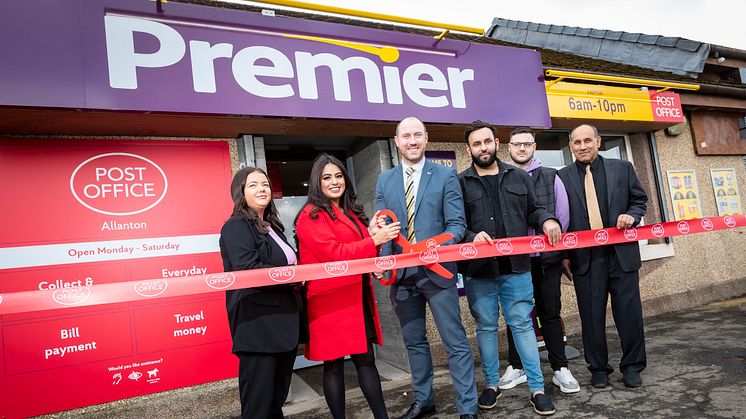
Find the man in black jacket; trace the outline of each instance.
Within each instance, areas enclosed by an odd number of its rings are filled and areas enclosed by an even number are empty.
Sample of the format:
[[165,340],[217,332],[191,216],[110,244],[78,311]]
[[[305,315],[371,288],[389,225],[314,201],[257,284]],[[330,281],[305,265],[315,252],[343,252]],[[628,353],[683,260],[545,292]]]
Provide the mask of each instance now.
[[[462,266],[462,270],[467,276],[465,286],[470,309],[477,327],[477,341],[481,357],[486,386],[479,399],[479,408],[490,409],[496,406],[498,397],[499,365],[497,339],[499,305],[502,305],[506,323],[511,327],[518,352],[523,362],[531,395],[530,400],[536,412],[543,415],[552,415],[555,410],[552,401],[545,393],[535,334],[529,314],[533,308],[533,292],[530,256],[526,254],[470,260]],[[473,165],[458,176],[464,197],[467,226],[465,241],[494,243],[495,239],[526,236],[529,225],[544,232],[549,238],[550,245],[555,245],[560,238],[561,228],[556,219],[542,207],[536,204],[533,182],[525,171],[505,164],[496,158],[498,143],[493,126],[483,121],[474,121],[465,131],[467,150],[472,155]]]
[[[566,275],[574,282],[581,322],[585,359],[592,374],[592,385],[597,388],[609,387],[608,375],[614,370],[609,364],[605,328],[607,299],[610,293],[613,317],[619,334],[622,348],[622,356],[619,367],[626,387],[637,387],[642,384],[640,373],[646,366],[646,358],[642,312],[639,287],[639,271],[641,260],[638,241],[613,245],[599,246],[568,251],[569,259],[563,261]],[[646,211],[647,196],[640,183],[630,162],[617,159],[606,159],[598,155],[601,144],[601,138],[596,128],[590,125],[580,125],[571,132],[569,146],[577,161],[557,172],[567,189],[570,205],[570,223],[567,231],[597,230],[612,227],[627,229],[635,227]],[[601,234],[597,240],[601,244],[605,236]]]

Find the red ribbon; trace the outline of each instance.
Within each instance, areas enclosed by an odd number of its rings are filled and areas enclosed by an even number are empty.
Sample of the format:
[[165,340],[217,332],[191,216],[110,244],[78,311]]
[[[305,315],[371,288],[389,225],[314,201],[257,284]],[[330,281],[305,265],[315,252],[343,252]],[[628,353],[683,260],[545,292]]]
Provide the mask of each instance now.
[[395,255],[353,260],[222,273],[168,279],[152,279],[51,290],[28,291],[0,294],[0,315],[5,314],[143,300],[182,296],[234,289],[317,280],[331,277],[397,269],[421,265],[430,266],[442,262],[448,262],[479,258],[581,248],[692,234],[720,230],[726,230],[746,225],[746,215],[729,216],[663,223],[622,230],[612,228],[566,233],[562,235],[560,243],[553,247],[548,244],[546,236],[529,236],[506,239],[495,239],[493,246],[486,241],[475,243],[466,243],[430,248],[426,239],[413,245],[406,241],[411,252]]

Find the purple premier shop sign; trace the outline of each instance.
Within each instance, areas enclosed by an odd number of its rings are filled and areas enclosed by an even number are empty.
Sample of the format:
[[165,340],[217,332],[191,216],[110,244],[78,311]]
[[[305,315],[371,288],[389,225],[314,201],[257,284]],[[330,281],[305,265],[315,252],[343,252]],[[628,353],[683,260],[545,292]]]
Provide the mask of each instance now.
[[5,52],[0,64],[0,105],[243,115],[285,116],[369,120],[397,120],[412,114],[428,122],[463,123],[482,118],[498,125],[550,126],[540,55],[537,51],[418,35],[221,8],[171,2],[163,3],[163,13],[157,13],[155,2],[142,0],[4,0],[0,8],[0,50]]

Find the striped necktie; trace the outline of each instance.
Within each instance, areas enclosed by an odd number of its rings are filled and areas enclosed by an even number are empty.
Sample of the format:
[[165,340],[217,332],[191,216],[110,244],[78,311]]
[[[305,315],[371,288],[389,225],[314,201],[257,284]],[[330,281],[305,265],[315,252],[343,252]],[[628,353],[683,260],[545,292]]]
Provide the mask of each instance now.
[[410,243],[414,243],[415,238],[414,219],[415,202],[414,185],[414,180],[413,175],[415,171],[415,167],[408,167],[406,170],[405,201],[406,200],[408,234],[407,239]]

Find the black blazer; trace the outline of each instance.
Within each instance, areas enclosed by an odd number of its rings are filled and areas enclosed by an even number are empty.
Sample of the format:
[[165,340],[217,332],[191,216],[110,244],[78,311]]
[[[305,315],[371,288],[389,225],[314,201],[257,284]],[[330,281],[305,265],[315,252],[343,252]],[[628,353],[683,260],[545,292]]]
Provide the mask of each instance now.
[[[298,344],[300,331],[300,319],[303,303],[299,287],[289,284],[230,290],[226,292],[226,303],[229,324],[233,341],[232,353],[253,352],[276,353],[292,351]],[[223,265],[226,272],[288,265],[287,258],[282,250],[269,235],[260,233],[252,223],[240,216],[233,216],[222,227],[219,241]],[[285,241],[282,234],[277,234]]]
[[[500,211],[505,229],[506,237],[521,237],[527,235],[529,225],[541,233],[544,221],[556,218],[537,202],[534,189],[534,184],[530,176],[523,170],[497,160],[499,169],[497,180],[500,190]],[[471,242],[480,231],[484,231],[494,238],[499,239],[505,237],[497,237],[495,222],[494,218],[495,212],[485,184],[473,165],[458,175],[465,202],[465,210],[467,226],[463,242]],[[530,254],[509,256],[513,273],[523,273],[531,270]],[[481,258],[461,262],[458,267],[462,273],[472,275],[488,262],[490,258]]]
[[[598,156],[603,164],[606,177],[607,198],[608,212],[610,225],[604,227],[612,227],[616,225],[616,220],[620,214],[628,214],[635,219],[634,227],[638,225],[641,218],[646,212],[647,196],[630,162],[617,159],[608,159]],[[569,199],[570,215],[570,223],[567,231],[581,231],[590,229],[585,197],[584,185],[581,181],[577,166],[573,163],[559,170],[558,175],[566,187]],[[621,267],[626,272],[631,272],[637,270],[641,267],[641,260],[638,241],[613,245]],[[590,260],[590,247],[568,251],[570,261],[573,274],[583,274],[587,272]]]

